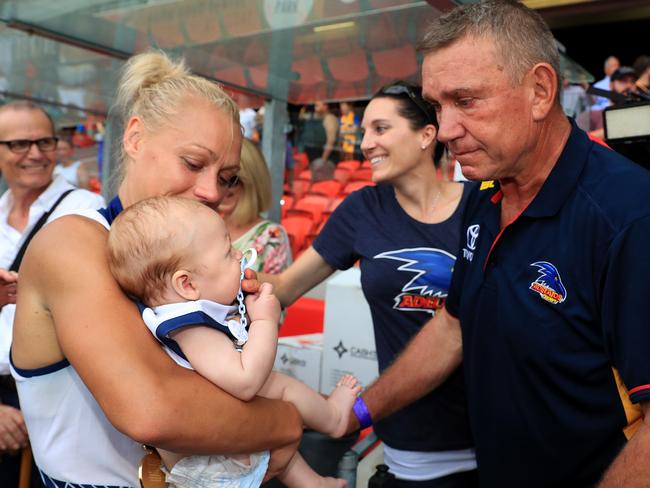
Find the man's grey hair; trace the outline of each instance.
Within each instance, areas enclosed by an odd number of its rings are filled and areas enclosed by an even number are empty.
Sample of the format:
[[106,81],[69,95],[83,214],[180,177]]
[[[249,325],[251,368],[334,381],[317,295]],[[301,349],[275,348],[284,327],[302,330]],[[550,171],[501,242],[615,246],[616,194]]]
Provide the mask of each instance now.
[[558,92],[561,85],[560,74],[560,57],[555,40],[547,24],[537,12],[514,0],[487,0],[479,3],[463,5],[435,19],[428,27],[417,49],[425,53],[449,46],[464,37],[489,38],[494,40],[498,56],[503,62],[507,73],[514,84],[520,84],[527,72],[537,63],[548,63],[554,69],[558,85]]
[[5,104],[0,107],[0,113],[13,110],[16,111],[35,111],[40,112],[46,117],[50,124],[52,128],[52,135],[55,136],[55,124],[52,118],[47,111],[45,111],[42,107],[31,101],[27,100],[17,100]]

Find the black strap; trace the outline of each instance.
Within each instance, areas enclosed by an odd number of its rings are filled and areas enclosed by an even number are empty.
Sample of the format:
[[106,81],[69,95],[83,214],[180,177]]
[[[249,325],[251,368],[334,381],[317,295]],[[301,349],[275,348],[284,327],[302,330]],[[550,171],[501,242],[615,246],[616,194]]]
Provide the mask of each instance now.
[[43,214],[33,227],[29,234],[24,241],[15,258],[9,269],[11,271],[18,271],[20,265],[27,248],[30,242],[40,228],[45,224],[47,220],[56,208],[67,195],[71,193],[75,189],[69,189],[61,195],[48,211]]

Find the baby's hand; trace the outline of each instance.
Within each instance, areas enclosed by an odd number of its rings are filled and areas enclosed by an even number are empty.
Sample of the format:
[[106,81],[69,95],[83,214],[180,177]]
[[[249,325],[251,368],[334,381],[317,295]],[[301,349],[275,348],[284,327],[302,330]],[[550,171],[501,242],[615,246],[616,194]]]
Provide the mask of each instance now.
[[269,283],[262,283],[257,293],[250,295],[246,295],[245,302],[248,314],[252,322],[256,320],[270,320],[277,324],[280,318],[281,308],[280,303],[273,293],[273,286]]

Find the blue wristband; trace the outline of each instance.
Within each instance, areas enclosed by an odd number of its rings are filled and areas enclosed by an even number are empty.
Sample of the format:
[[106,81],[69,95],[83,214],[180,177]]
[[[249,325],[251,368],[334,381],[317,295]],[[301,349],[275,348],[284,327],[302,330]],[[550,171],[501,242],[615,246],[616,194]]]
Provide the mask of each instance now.
[[373,422],[369,411],[366,404],[361,396],[358,396],[353,406],[353,411],[359,422],[361,429],[371,426]]

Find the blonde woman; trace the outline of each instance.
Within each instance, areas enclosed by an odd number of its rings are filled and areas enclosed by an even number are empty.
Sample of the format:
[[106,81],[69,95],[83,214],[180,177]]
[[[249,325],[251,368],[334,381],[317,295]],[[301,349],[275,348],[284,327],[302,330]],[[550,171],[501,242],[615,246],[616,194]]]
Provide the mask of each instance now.
[[263,156],[255,144],[245,138],[242,145],[240,165],[239,180],[237,184],[227,190],[224,198],[217,209],[222,216],[233,241],[233,246],[242,252],[250,248],[255,248],[258,254],[255,270],[273,274],[281,272],[291,264],[292,260],[290,245],[287,233],[281,225],[263,218],[260,213],[267,211],[271,205],[271,180],[268,168]]
[[[176,365],[146,328],[136,305],[122,292],[108,268],[105,251],[109,225],[123,209],[149,197],[164,195],[179,196],[216,206],[228,187],[236,183],[240,157],[241,137],[237,107],[218,85],[191,74],[182,62],[173,62],[162,53],[146,53],[133,57],[126,65],[119,84],[117,110],[123,119],[122,178],[117,195],[105,210],[64,217],[43,228],[32,241],[21,267],[21,289],[16,315],[12,351],[13,372],[36,462],[48,486],[138,486],[138,464],[142,454],[141,443],[189,454],[234,454],[271,449],[270,475],[290,460],[302,432],[302,422],[293,404],[258,398],[246,403],[227,394],[195,372]],[[248,284],[248,292],[258,291]]]

